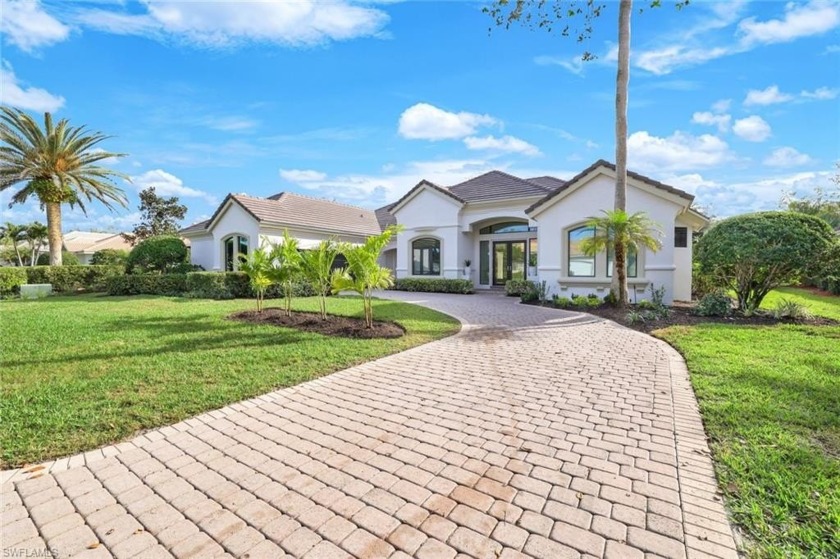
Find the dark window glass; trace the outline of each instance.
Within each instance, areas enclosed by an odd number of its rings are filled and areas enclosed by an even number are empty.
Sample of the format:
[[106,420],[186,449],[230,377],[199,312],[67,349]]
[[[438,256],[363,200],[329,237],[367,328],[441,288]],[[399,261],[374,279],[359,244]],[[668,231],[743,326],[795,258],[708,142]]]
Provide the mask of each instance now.
[[440,275],[440,241],[436,239],[426,238],[413,241],[412,246],[412,275]]
[[594,237],[595,231],[594,227],[579,227],[568,232],[568,252],[569,256],[568,265],[568,273],[570,277],[595,277],[595,256],[589,256],[583,253],[580,247],[581,243],[584,239]]
[[241,236],[231,236],[223,241],[224,249],[224,265],[226,271],[234,271],[238,270],[240,257],[247,257],[249,246],[248,238]]
[[489,285],[490,281],[490,254],[489,241],[480,241],[479,270],[480,275],[479,280],[481,285]]
[[529,239],[529,248],[528,263],[529,267],[536,268],[538,264],[537,251],[537,239]]
[[688,241],[688,232],[686,227],[675,227],[674,232],[674,246],[677,248],[686,248]]
[[481,228],[479,232],[482,234],[498,234],[505,233],[528,232],[531,230],[527,223],[517,222],[504,222]]
[[225,264],[225,271],[234,271],[235,267],[235,241],[233,237],[224,240]]

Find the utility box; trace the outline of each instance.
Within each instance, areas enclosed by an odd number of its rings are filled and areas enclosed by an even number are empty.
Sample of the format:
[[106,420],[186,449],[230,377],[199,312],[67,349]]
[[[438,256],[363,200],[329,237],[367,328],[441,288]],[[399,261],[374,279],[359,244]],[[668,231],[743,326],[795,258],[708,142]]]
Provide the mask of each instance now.
[[22,299],[35,299],[44,298],[52,294],[53,289],[51,284],[25,284],[20,286],[20,295]]

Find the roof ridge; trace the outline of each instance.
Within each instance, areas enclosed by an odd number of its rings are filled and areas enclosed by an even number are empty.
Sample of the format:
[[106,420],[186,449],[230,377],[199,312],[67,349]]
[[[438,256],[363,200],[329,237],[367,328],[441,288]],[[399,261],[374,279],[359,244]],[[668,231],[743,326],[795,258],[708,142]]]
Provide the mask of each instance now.
[[295,192],[283,191],[281,194],[283,195],[292,196],[305,199],[328,203],[349,208],[362,210],[369,211],[375,211],[370,209],[360,206],[353,204],[346,203],[319,197],[302,194]]

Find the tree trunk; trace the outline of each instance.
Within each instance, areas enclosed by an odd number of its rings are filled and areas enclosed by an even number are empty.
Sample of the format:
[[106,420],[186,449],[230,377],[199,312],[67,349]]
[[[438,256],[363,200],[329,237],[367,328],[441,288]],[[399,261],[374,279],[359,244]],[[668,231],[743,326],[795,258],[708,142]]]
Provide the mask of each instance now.
[[[630,21],[632,10],[632,0],[621,0],[619,10],[619,30],[618,65],[616,83],[616,115],[615,120],[616,142],[616,179],[614,209],[626,211],[627,151],[627,133],[628,129],[627,114],[629,83],[630,31]],[[623,265],[626,259],[627,246],[622,243],[616,243],[615,249],[615,265],[611,289],[617,296],[619,306],[625,306],[627,302],[627,288],[626,275]]]
[[46,203],[48,237],[50,256],[50,266],[62,266],[62,255],[63,241],[61,229],[62,228],[61,219],[61,207],[59,203],[51,202]]

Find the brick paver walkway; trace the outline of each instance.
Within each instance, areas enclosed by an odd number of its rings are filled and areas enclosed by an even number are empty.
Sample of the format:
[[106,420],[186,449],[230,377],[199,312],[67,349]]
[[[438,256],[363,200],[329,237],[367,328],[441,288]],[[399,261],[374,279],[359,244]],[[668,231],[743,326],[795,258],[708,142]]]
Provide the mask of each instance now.
[[738,557],[729,524],[718,494],[705,437],[682,359],[663,342],[588,316],[518,305],[514,300],[491,294],[468,296],[388,293],[389,297],[420,302],[458,316],[466,325],[459,335],[215,411],[124,443],[48,464],[27,472],[5,472],[2,488],[2,544],[4,557],[200,557],[409,558],[426,559],[535,557],[548,559],[586,557],[631,558]]

